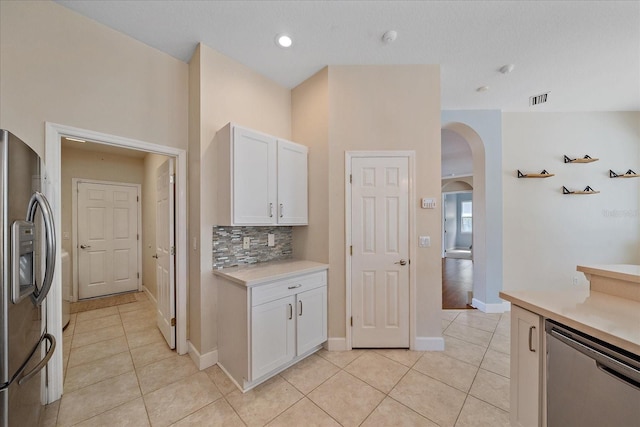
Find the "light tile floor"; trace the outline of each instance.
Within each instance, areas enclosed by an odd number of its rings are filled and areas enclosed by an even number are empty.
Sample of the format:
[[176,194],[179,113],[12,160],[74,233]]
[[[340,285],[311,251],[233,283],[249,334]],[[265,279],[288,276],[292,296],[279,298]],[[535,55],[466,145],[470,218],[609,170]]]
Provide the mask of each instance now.
[[61,400],[47,407],[43,424],[51,426],[327,426],[508,426],[509,394],[509,314],[488,314],[467,310],[442,311],[442,324],[446,347],[445,352],[416,352],[404,350],[356,350],[348,352],[328,352],[323,349],[247,393],[241,393],[217,366],[199,372],[188,355],[179,356],[167,347],[155,325],[155,314],[152,304],[140,293],[138,302],[75,314],[64,334],[65,392]]

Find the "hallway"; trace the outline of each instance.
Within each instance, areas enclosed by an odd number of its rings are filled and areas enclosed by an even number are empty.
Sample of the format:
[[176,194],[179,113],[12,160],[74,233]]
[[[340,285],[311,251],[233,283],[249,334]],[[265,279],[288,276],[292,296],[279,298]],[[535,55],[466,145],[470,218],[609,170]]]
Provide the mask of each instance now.
[[473,291],[473,262],[469,259],[443,258],[442,275],[442,309],[467,309],[472,307],[468,305],[468,294]]

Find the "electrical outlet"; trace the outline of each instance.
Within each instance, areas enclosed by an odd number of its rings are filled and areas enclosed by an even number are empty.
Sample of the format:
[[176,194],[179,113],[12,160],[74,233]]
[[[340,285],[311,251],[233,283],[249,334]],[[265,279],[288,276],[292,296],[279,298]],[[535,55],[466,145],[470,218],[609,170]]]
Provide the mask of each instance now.
[[268,233],[268,247],[274,247],[275,245],[275,235],[270,233]]
[[424,248],[430,247],[431,245],[430,236],[419,236],[419,247]]
[[250,249],[251,238],[249,237],[244,237],[243,240],[243,249]]
[[573,285],[578,285],[579,281],[578,283],[578,277],[576,276],[574,276],[572,281],[573,283]]

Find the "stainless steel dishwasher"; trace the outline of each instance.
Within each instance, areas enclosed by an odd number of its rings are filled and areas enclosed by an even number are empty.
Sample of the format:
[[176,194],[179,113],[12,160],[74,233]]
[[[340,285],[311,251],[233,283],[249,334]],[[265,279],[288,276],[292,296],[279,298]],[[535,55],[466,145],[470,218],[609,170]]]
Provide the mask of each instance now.
[[640,427],[640,356],[616,347],[550,320],[545,320],[545,326],[547,341],[547,427]]

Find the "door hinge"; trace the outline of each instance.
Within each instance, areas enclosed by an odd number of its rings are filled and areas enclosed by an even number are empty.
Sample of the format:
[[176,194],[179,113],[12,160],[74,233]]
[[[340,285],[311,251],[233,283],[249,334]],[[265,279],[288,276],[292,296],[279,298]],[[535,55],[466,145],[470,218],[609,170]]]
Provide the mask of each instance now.
[[172,246],[170,251],[171,253],[171,255],[175,255],[175,248],[176,247]]
[[169,182],[170,184],[174,184],[175,182],[175,174],[173,174],[169,176]]
[[349,181],[351,184],[352,182],[352,174],[350,174]]
[[139,234],[137,234],[136,240],[139,240]]
[[139,196],[136,196],[136,201],[139,202]]
[[171,318],[171,322],[170,323],[172,327],[176,326],[176,320],[175,318]]
[[140,273],[137,273],[137,277],[139,280],[140,276]]
[[353,253],[353,247],[351,244],[350,249],[350,254],[352,257]]
[[353,326],[353,317],[351,317],[350,320],[350,325]]

